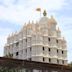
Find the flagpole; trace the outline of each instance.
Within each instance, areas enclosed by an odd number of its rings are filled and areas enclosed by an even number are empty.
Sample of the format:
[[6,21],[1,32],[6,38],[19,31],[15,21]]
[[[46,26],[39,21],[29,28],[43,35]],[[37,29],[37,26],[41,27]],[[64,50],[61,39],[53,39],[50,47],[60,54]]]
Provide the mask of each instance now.
[[40,19],[41,17],[41,8],[37,8],[36,11],[40,12]]
[[40,19],[41,17],[41,10],[40,12]]

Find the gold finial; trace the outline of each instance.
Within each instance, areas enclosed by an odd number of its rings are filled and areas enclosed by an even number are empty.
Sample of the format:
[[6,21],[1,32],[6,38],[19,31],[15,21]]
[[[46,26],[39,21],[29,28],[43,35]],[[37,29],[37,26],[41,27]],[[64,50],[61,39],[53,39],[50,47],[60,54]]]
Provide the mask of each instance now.
[[46,16],[47,15],[46,10],[44,10],[43,15],[44,16]]

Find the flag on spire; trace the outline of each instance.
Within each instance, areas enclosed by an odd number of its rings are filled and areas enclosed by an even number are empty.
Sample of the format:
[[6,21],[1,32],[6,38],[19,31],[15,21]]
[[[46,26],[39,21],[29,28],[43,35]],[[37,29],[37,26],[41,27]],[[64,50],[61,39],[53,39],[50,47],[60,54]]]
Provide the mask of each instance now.
[[35,10],[40,12],[41,10],[41,8],[38,8]]

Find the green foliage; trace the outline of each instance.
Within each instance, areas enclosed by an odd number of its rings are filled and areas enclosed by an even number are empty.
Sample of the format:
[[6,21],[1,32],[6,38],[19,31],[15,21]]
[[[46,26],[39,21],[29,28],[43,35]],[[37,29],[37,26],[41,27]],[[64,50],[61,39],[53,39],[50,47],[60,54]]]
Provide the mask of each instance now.
[[71,67],[72,67],[72,63],[71,61],[68,65]]
[[4,68],[2,68],[1,66],[0,71],[1,72],[18,72],[14,69],[10,69],[2,67]]

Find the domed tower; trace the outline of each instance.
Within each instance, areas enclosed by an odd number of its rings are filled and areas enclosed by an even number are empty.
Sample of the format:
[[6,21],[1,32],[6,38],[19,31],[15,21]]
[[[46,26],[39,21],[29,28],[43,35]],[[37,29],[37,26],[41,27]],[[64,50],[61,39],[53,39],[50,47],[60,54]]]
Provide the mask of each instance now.
[[43,15],[44,16],[40,19],[39,24],[40,28],[41,26],[41,31],[43,35],[47,35],[48,37],[48,31],[49,25],[48,24],[49,18],[47,16],[46,10],[44,10]]
[[51,18],[49,20],[49,25],[48,23],[49,27],[49,35],[52,36],[56,36],[56,27],[57,23],[53,16],[51,16]]
[[56,21],[52,15],[51,18],[49,20],[51,30],[55,31],[56,29],[57,22]]

